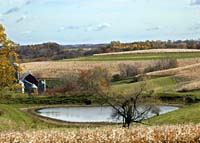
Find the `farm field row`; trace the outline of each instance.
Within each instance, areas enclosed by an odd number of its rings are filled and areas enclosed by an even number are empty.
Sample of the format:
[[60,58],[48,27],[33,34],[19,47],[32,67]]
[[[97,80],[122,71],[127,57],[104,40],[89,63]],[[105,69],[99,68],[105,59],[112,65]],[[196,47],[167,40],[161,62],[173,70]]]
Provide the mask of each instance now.
[[98,56],[109,55],[115,55],[130,54],[151,54],[166,53],[199,53],[200,51],[199,49],[172,49],[174,48],[170,49],[169,48],[167,49],[154,49],[138,50],[129,51],[117,52],[104,53],[98,54],[94,54],[94,56]]

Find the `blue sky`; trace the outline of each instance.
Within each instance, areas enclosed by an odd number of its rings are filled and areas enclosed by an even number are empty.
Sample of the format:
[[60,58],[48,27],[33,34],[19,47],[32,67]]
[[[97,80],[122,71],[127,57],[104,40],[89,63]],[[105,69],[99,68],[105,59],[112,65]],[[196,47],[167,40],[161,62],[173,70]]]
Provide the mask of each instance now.
[[0,21],[5,27],[9,38],[18,43],[23,44],[32,44],[52,41],[62,44],[100,43],[107,43],[113,40],[119,40],[123,42],[127,42],[145,40],[166,40],[189,39],[196,39],[200,38],[200,0],[0,0]]

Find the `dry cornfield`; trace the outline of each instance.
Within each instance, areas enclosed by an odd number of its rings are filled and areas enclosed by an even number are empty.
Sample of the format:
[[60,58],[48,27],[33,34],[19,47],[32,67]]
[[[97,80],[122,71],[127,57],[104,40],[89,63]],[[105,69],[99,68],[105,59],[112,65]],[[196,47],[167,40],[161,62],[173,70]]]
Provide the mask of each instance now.
[[187,82],[182,85],[178,86],[176,89],[177,92],[184,92],[198,90],[200,89],[200,79],[196,79],[198,80],[194,80],[187,83]]
[[200,65],[200,63],[197,63],[195,64],[184,66],[179,67],[171,69],[169,69],[160,71],[150,72],[152,73],[148,73],[146,74],[152,76],[157,75],[161,75],[159,76],[166,75],[178,75],[180,76],[194,78],[199,77]]
[[23,70],[24,71],[29,71],[37,75],[42,78],[57,78],[61,77],[67,73],[72,72],[77,72],[80,70],[86,70],[91,69],[97,67],[102,67],[107,69],[112,73],[118,73],[119,71],[119,65],[122,64],[137,65],[141,68],[147,66],[147,65],[152,63],[154,61],[145,61],[147,62],[138,61],[97,61],[93,62],[89,61],[48,61],[46,62],[40,62],[26,63],[22,64]]
[[86,129],[74,130],[70,131],[66,129],[67,130],[55,130],[57,129],[51,130],[32,131],[16,132],[4,132],[0,133],[0,142],[3,143],[155,143],[153,142],[160,143],[200,143],[200,124],[195,125],[191,124],[187,125],[154,126],[150,127],[143,126],[139,126],[131,129],[115,128],[110,128],[112,127],[106,128]]
[[[23,69],[24,73],[25,72],[29,71],[41,78],[57,78],[61,77],[66,74],[70,72],[77,72],[80,70],[93,69],[91,68],[98,67],[103,67],[107,69],[113,74],[118,73],[119,71],[119,65],[122,64],[134,65],[138,67],[138,68],[142,70],[150,65],[154,64],[157,61],[155,60],[143,60],[139,61],[53,61],[39,62],[25,63],[21,65]],[[193,64],[200,63],[200,59],[199,58],[195,58],[193,59],[178,59],[177,61],[178,67],[181,67]]]

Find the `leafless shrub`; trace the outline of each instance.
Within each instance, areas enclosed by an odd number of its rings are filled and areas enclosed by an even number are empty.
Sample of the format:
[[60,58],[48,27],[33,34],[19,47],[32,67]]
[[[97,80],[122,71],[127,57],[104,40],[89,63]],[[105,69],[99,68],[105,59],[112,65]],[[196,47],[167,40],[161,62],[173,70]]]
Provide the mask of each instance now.
[[114,74],[112,77],[112,81],[115,82],[116,81],[120,81],[121,79],[120,74]]
[[79,90],[80,86],[79,88],[78,79],[78,74],[72,73],[67,73],[69,74],[64,74],[66,75],[61,78],[62,79],[57,79],[57,81],[52,88],[48,88],[47,91],[48,94],[63,93],[71,91],[74,91]]
[[176,68],[177,66],[177,60],[175,59],[161,59],[163,60],[159,60],[148,67],[144,69],[145,74],[146,73],[156,71],[168,69],[172,68]]
[[197,78],[192,80],[182,82],[176,85],[175,91],[178,92],[188,92],[198,90],[200,89],[200,80]]
[[[122,126],[125,127],[129,128],[130,124],[134,122],[137,123],[142,123],[142,122],[148,115],[148,114],[151,110],[151,106],[146,102],[142,96],[145,88],[146,82],[144,82],[140,85],[139,85],[138,89],[134,94],[126,96],[116,95],[110,92],[111,93],[106,93],[102,91],[98,90],[99,94],[104,99],[107,104],[113,108],[113,112],[112,117],[118,119],[116,120],[122,119],[123,123]],[[153,94],[153,93],[154,92],[150,93]]]
[[120,63],[119,68],[121,79],[128,79],[126,78],[137,76],[135,75],[139,74],[139,70],[136,66],[132,65],[125,64],[121,64]]
[[79,74],[79,80],[78,80],[80,87],[81,90],[83,90],[96,93],[99,90],[105,90],[109,88],[110,87],[111,75],[107,69],[99,67],[95,67],[94,69],[88,70],[81,70]]
[[106,89],[110,87],[111,76],[109,72],[105,68],[97,67],[93,68],[95,69],[85,70],[80,70],[80,72],[78,73],[72,73],[64,74],[66,75],[59,79],[58,78],[59,82],[51,89],[48,89],[48,93],[59,93],[72,92],[74,91],[79,92],[83,92],[96,93],[98,89],[99,90],[103,90]]

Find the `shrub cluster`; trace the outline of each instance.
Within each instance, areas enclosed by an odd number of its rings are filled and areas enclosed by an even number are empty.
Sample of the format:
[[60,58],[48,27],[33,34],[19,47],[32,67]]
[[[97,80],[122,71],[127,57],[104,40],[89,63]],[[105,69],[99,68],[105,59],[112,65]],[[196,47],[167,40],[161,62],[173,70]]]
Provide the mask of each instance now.
[[48,89],[47,93],[51,94],[60,93],[73,92],[78,92],[83,93],[81,92],[96,93],[100,90],[106,90],[110,87],[111,75],[106,68],[96,67],[94,69],[82,70],[81,70],[77,73],[73,73],[63,76],[55,86],[50,89]]
[[176,68],[177,66],[177,60],[175,59],[163,59],[159,60],[153,64],[149,66],[145,69],[144,70],[145,73],[156,71],[168,69],[172,68]]

